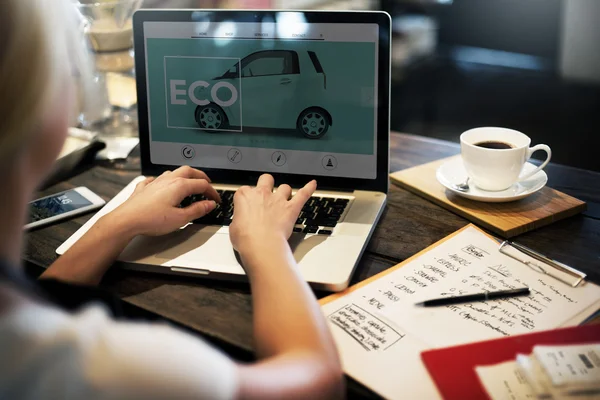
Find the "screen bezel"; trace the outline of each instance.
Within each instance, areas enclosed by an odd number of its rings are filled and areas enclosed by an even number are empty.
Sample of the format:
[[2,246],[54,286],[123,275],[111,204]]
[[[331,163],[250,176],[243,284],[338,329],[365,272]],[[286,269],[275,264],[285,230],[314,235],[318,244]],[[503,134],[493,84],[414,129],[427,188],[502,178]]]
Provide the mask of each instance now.
[[[234,21],[239,22],[259,22],[267,18],[275,20],[278,14],[302,12],[308,23],[339,23],[358,24],[373,23],[379,25],[378,71],[377,150],[376,179],[368,179],[318,176],[300,174],[278,173],[268,172],[274,176],[276,184],[287,183],[294,187],[299,187],[316,178],[320,189],[325,189],[346,191],[353,190],[367,190],[388,193],[389,155],[390,88],[391,20],[388,13],[375,11],[370,12],[334,11],[304,11],[238,10],[234,11],[216,10],[143,10],[137,10],[133,17],[133,25],[136,74],[142,174],[150,176],[156,176],[167,170],[171,170],[180,166],[153,164],[150,158],[150,139],[148,123],[148,110],[146,86],[145,49],[143,23],[147,21],[166,22],[193,22],[207,19],[212,22]],[[254,185],[262,172],[207,168],[203,168],[213,182],[246,185]]]

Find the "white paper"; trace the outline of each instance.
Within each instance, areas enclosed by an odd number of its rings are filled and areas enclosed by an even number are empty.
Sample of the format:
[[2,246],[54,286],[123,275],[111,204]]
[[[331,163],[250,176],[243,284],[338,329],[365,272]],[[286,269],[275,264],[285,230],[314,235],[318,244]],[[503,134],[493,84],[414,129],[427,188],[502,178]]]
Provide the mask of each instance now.
[[60,153],[57,159],[59,159],[66,156],[87,146],[90,144],[90,141],[75,137],[67,136]]
[[589,388],[600,389],[600,343],[595,344],[556,346],[534,346],[533,353],[550,379],[553,385],[557,386],[574,385],[588,386]]
[[[420,357],[420,352],[427,349],[496,338],[512,335],[556,328],[600,301],[600,287],[590,284],[575,288],[535,271],[498,251],[499,244],[473,227],[469,228],[400,268],[374,281],[324,305],[322,309],[329,322],[341,356],[345,372],[386,398],[439,398],[439,394]],[[439,297],[523,287],[531,287],[533,296],[431,308],[414,307],[416,302]]]
[[490,366],[479,366],[475,368],[477,374],[479,379],[489,396],[493,400],[520,400],[535,399],[536,396],[524,375],[515,361],[508,361],[506,362]]
[[[433,346],[448,346],[556,328],[562,326],[584,310],[600,301],[600,286],[589,284],[574,288],[547,275],[542,274],[511,258],[498,252],[498,243],[473,228],[468,228],[459,235],[445,242],[408,265],[389,275],[392,280],[388,283],[404,281],[403,285],[409,287],[393,307],[386,308],[385,315],[406,330]],[[512,289],[529,286],[532,295],[524,297],[517,297],[437,307],[420,307],[413,305],[423,300],[448,296]],[[400,296],[399,290],[392,285],[391,295]]]
[[541,366],[535,357],[532,357],[528,355],[518,354],[516,358],[516,364],[530,386],[533,393],[539,398],[552,398],[551,384],[548,378],[545,374]]
[[339,351],[344,371],[355,379],[374,390],[384,397],[390,399],[441,399],[420,357],[420,353],[430,347],[413,337],[407,335],[390,321],[377,313],[375,303],[369,304],[369,299],[351,296],[347,296],[322,307],[332,328],[332,332]]
[[565,327],[577,326],[580,325],[585,321],[593,317],[596,312],[600,309],[600,301],[599,301],[592,304],[587,308],[582,311],[565,322],[562,326]]
[[479,366],[475,369],[481,383],[492,400],[515,400],[538,399],[590,400],[600,398],[600,392],[594,392],[590,390],[569,392],[566,387],[559,388],[553,386],[548,376],[536,357],[519,354],[516,361],[510,361],[490,366]]
[[97,159],[106,159],[110,160],[119,159],[126,159],[131,152],[139,143],[139,137],[113,137],[107,136],[102,138],[102,141],[106,143],[106,147],[97,153]]

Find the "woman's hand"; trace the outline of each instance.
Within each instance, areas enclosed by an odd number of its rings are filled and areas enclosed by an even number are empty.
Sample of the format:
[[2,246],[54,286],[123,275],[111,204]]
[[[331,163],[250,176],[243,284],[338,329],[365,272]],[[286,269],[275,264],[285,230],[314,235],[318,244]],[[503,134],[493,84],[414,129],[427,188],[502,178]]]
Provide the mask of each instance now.
[[336,349],[321,309],[296,263],[287,240],[293,231],[293,227],[303,206],[316,189],[316,181],[311,181],[290,199],[292,191],[289,185],[282,185],[273,193],[274,179],[269,175],[261,175],[255,188],[241,187],[234,196],[234,217],[229,229],[232,243],[239,253],[251,285],[255,347],[259,362],[253,365],[245,365],[238,368],[239,386],[238,398],[344,398],[344,379]]
[[251,249],[254,243],[263,244],[272,240],[289,239],[298,216],[303,206],[316,189],[316,181],[311,181],[301,189],[290,199],[292,192],[290,185],[282,184],[273,194],[274,180],[270,174],[264,174],[259,179],[256,188],[245,186],[238,189],[234,197],[234,217],[229,229],[232,244],[236,250],[243,254],[246,250]]
[[[203,216],[215,209],[216,202],[220,202],[220,198],[215,189],[211,186],[209,177],[203,172],[184,165],[174,171],[168,171],[156,178],[148,178],[137,185],[131,197],[115,210],[107,215],[129,225],[133,231],[134,235],[147,235],[158,236],[173,232],[187,223]],[[202,194],[210,200],[206,200],[194,203],[184,208],[178,207],[184,198],[194,194]]]

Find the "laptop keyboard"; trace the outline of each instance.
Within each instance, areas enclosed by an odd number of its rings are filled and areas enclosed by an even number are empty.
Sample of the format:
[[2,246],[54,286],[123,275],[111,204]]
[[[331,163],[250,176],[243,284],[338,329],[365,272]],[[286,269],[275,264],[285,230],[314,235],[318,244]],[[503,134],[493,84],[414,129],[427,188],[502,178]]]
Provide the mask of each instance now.
[[[294,227],[293,231],[299,233],[308,233],[326,235],[331,235],[334,228],[340,220],[349,203],[349,199],[341,198],[312,196],[303,207]],[[233,213],[233,197],[236,191],[228,190],[217,190],[221,198],[221,203],[216,206],[215,210],[203,217],[191,222],[198,224],[227,226],[231,224]],[[193,195],[184,199],[180,206],[185,207],[195,202],[207,199],[202,195]]]

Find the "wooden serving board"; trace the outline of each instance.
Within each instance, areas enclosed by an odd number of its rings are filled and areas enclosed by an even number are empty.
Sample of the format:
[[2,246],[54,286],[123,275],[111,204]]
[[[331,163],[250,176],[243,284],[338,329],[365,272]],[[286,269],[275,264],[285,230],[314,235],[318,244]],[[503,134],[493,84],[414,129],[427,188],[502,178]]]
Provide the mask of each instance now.
[[532,195],[520,200],[506,203],[485,203],[463,198],[448,190],[436,180],[436,172],[439,166],[457,156],[453,156],[411,168],[395,172],[390,174],[392,181],[398,185],[439,205],[505,238],[513,237],[585,211],[586,203],[547,186]]

